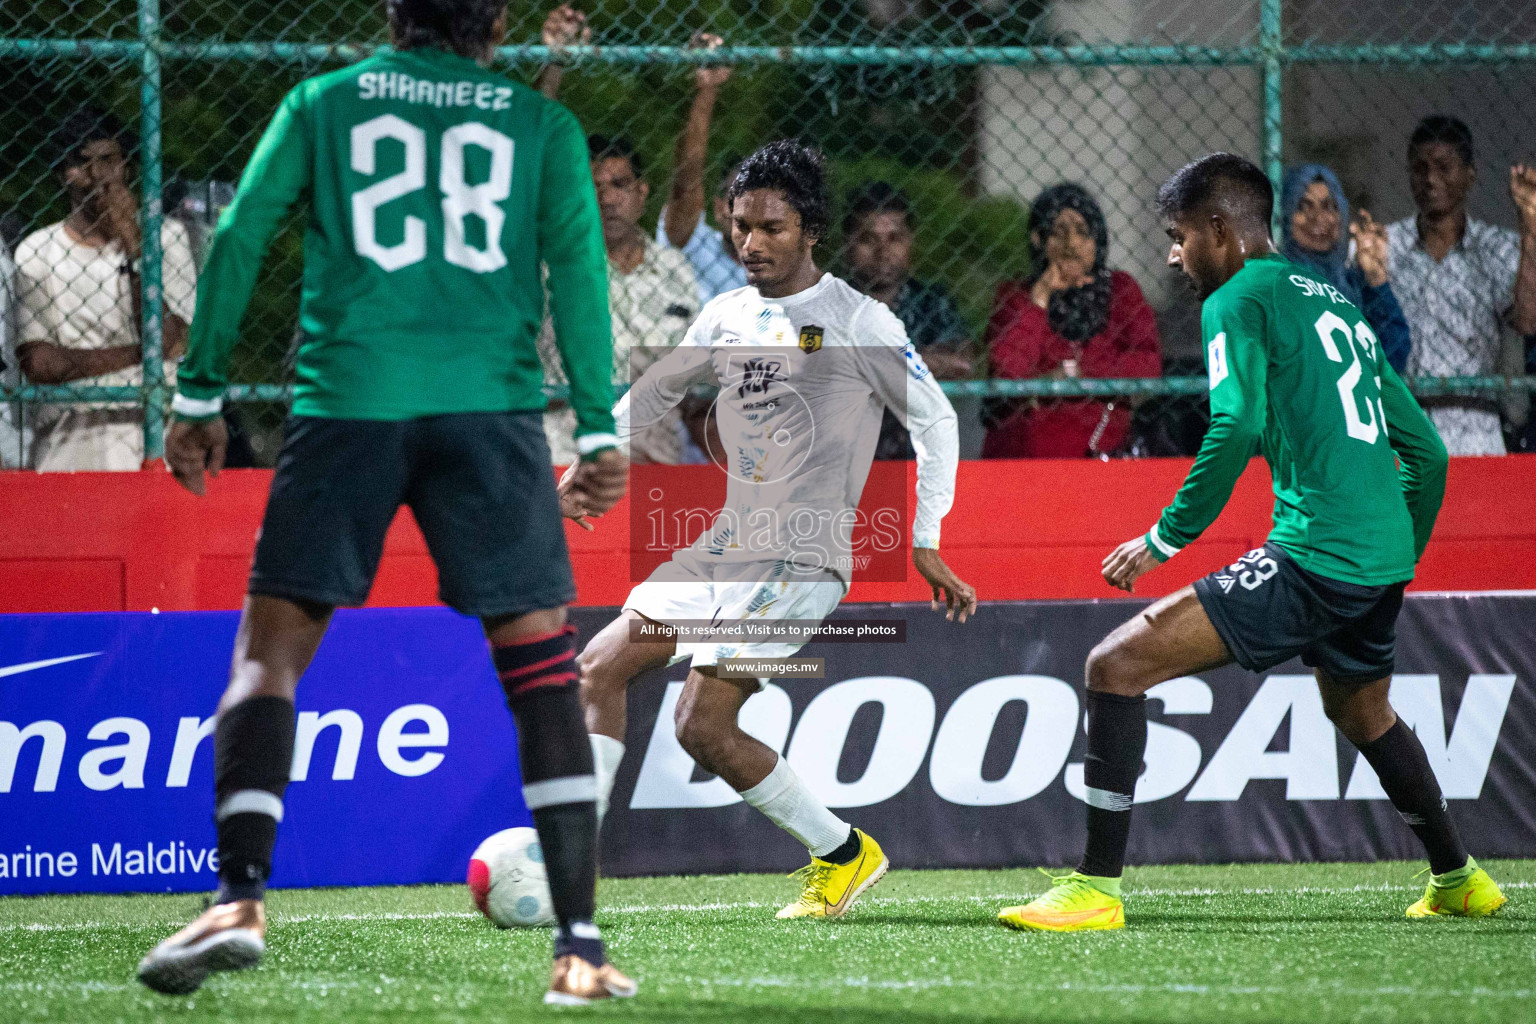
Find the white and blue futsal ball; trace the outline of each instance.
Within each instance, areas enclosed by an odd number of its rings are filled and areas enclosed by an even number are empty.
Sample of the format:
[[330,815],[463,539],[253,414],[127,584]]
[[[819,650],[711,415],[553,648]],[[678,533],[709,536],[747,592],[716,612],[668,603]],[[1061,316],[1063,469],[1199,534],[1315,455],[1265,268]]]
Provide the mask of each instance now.
[[500,831],[485,839],[473,853],[468,868],[468,886],[476,906],[488,919],[500,928],[553,926],[555,918],[542,851],[536,830],[529,827],[518,827]]

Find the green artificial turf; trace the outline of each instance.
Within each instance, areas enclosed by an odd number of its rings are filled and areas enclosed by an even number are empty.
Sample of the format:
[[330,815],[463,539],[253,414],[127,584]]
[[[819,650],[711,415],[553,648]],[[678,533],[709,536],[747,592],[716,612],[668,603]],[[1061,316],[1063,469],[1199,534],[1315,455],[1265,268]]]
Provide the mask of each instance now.
[[1028,871],[893,871],[845,920],[776,922],[772,912],[793,895],[793,882],[775,875],[605,880],[599,917],[615,961],[642,983],[639,998],[586,1010],[545,1009],[538,1002],[547,979],[548,931],[499,932],[471,911],[465,889],[456,886],[272,892],[268,958],[254,971],[216,976],[193,997],[162,998],[133,981],[133,967],[144,951],[201,908],[191,895],[0,899],[0,1020],[7,1021],[501,1021],[597,1015],[659,1021],[751,1022],[885,1020],[1175,1021],[1184,1024],[1272,1021],[1536,1021],[1536,861],[1489,862],[1512,902],[1493,920],[1405,920],[1402,912],[1421,890],[1408,863],[1134,868],[1126,877],[1128,928],[1114,933],[1027,936],[996,925],[996,909],[1046,887],[1046,878]]

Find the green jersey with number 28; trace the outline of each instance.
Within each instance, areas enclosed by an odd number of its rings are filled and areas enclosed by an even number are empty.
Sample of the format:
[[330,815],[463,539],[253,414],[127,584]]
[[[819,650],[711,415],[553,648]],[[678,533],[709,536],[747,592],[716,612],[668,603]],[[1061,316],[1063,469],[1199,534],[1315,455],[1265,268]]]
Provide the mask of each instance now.
[[584,134],[574,116],[563,107],[474,63],[438,49],[382,53],[341,70],[302,82],[283,101],[250,160],[234,202],[223,215],[199,288],[199,304],[179,378],[176,411],[194,417],[213,413],[226,384],[228,359],[267,244],[290,210],[303,203],[307,215],[294,414],[320,417],[396,420],[439,414],[543,409],[543,374],[535,342],[545,309],[540,264],[547,265],[551,313],[578,420],[577,441],[583,452],[612,441],[611,330],[607,304],[606,260]]
[[1190,475],[1145,540],[1154,555],[1164,560],[1198,537],[1221,510],[1253,453],[1262,454],[1271,468],[1276,501],[1271,539],[1306,569],[1324,577],[1364,585],[1382,585],[1409,580],[1430,534],[1444,494],[1446,456],[1433,426],[1389,364],[1363,314],[1329,283],[1276,254],[1253,259],[1203,303],[1202,332],[1210,384],[1211,423]]

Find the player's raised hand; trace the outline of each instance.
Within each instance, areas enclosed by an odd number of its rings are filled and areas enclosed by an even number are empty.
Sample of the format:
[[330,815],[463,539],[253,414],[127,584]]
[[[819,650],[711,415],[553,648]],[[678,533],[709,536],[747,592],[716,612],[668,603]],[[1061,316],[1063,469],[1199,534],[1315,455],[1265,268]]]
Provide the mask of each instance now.
[[[695,72],[695,84],[698,89],[715,89],[724,84],[731,76],[734,68],[724,65],[700,65]],[[697,32],[690,40],[689,49],[715,50],[722,46],[724,42],[722,37],[713,33]]]
[[173,419],[165,440],[165,460],[174,477],[182,486],[195,495],[202,496],[206,489],[204,473],[216,478],[223,467],[227,445],[227,431],[223,418],[217,416],[207,420],[193,420]]
[[1120,545],[1102,561],[1102,574],[1108,584],[1133,594],[1136,580],[1160,564],[1147,548],[1145,538],[1139,536]]
[[942,559],[936,549],[919,547],[913,549],[913,564],[932,588],[931,608],[938,610],[941,599],[947,608],[946,619],[963,623],[971,615],[975,613],[978,601],[975,590],[956,575]]

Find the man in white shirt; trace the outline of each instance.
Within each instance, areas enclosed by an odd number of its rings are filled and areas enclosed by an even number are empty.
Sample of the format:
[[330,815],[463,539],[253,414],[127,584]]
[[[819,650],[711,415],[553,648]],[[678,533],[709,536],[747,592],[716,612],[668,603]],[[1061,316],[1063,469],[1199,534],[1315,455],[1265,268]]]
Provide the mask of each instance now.
[[[1536,168],[1517,165],[1510,171],[1510,193],[1517,212],[1519,233],[1468,217],[1468,195],[1476,177],[1471,130],[1457,118],[1434,114],[1419,123],[1410,141],[1408,155],[1410,183],[1418,213],[1387,227],[1389,266],[1396,294],[1413,333],[1407,372],[1413,376],[1448,377],[1521,373],[1524,354],[1521,338],[1536,333]],[[1425,396],[1420,399],[1451,455],[1502,455],[1506,452],[1498,403],[1490,396]],[[1524,394],[1505,400],[1503,412],[1519,424],[1526,414]]]
[[[131,137],[113,116],[88,105],[69,115],[54,134],[55,164],[72,203],[67,219],[36,231],[21,242],[16,253],[18,363],[30,383],[90,386],[139,386],[142,382],[142,348],[138,333],[141,286],[139,271],[141,240],[137,201],[126,185],[126,155]],[[40,404],[33,413],[32,467],[40,471],[138,470],[143,464],[143,417],[135,403],[97,403],[90,405]],[[183,351],[195,304],[196,273],[186,228],[167,218],[161,228],[164,356],[168,370]]]
[[[816,267],[811,249],[826,231],[829,205],[822,156],[814,150],[786,140],[771,144],[745,160],[730,189],[733,236],[751,284],[710,301],[682,344],[658,360],[616,405],[615,418],[620,439],[665,416],[695,384],[714,382],[721,388],[717,409],[727,478],[724,504],[705,531],[630,593],[622,614],[587,645],[579,660],[583,701],[594,748],[600,818],[622,757],[627,686],[645,670],[689,658],[692,665],[676,711],[678,741],[703,769],[722,778],[748,802],[804,844],[812,856],[799,899],[780,910],[779,918],[839,917],[887,871],[886,856],[875,841],[830,812],[777,753],[739,728],[740,707],[763,685],[759,678],[733,678],[721,668],[728,658],[785,658],[805,643],[786,634],[763,641],[687,642],[665,628],[671,622],[820,622],[841,602],[855,564],[851,542],[885,407],[893,409],[910,432],[917,455],[917,506],[912,536],[914,566],[948,608],[948,617],[962,622],[976,609],[976,594],[938,556],[940,522],[952,504],[959,451],[955,412],[890,309]],[[562,484],[563,511],[588,526],[567,478]],[[655,641],[631,635],[649,626],[661,626]],[[902,542],[899,522],[890,541]]]
[[[643,179],[639,156],[628,139],[591,135],[588,142],[609,265],[609,301],[613,338],[613,379],[625,382],[639,376],[656,358],[681,342],[699,305],[694,274],[683,254],[654,244],[639,227],[650,188]],[[675,414],[634,440],[631,458],[638,463],[676,464],[680,461],[681,443],[680,416]],[[575,426],[574,412],[563,402],[552,402],[543,422],[554,464],[573,465],[578,458],[573,438]],[[565,384],[566,380],[548,321],[538,341],[547,384]]]
[[[21,381],[19,370],[16,364],[14,323],[14,264],[4,242],[0,240],[0,388],[15,388]],[[22,432],[23,419],[20,403],[0,400],[0,469],[22,468],[26,444]]]

